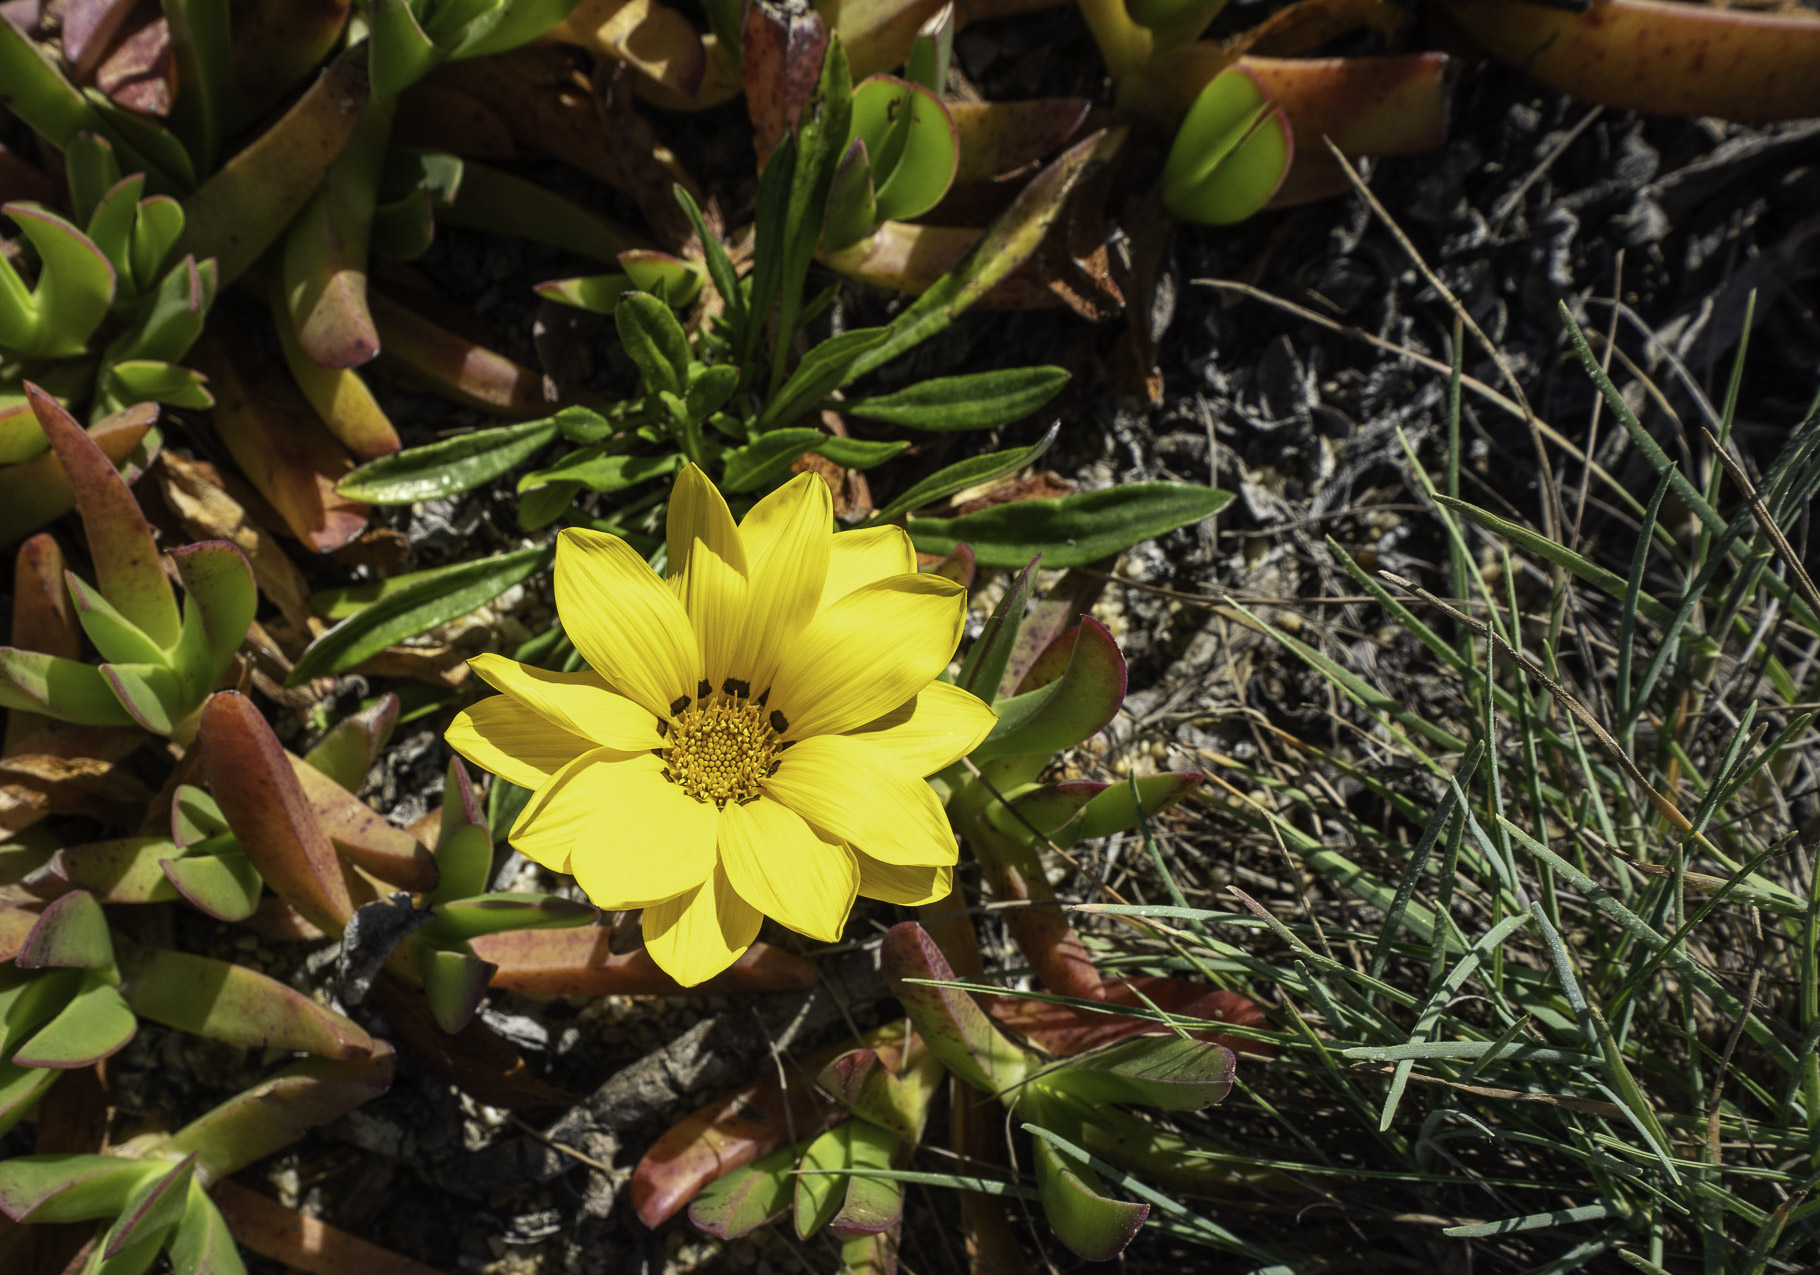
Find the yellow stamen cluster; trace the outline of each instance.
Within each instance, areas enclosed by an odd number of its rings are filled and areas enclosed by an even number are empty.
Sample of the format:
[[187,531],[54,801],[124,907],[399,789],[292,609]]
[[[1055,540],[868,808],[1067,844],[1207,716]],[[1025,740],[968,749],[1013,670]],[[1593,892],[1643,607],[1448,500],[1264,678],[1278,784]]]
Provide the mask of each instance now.
[[729,801],[742,802],[758,796],[759,782],[775,768],[781,743],[763,708],[746,699],[714,697],[676,715],[669,729],[670,744],[665,754],[668,776],[693,798],[722,807]]

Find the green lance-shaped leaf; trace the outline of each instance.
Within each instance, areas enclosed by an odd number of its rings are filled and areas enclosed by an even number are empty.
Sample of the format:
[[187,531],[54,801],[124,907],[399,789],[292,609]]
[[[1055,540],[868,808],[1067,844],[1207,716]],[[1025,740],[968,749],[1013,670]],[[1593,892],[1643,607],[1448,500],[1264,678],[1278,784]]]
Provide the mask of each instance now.
[[196,1158],[191,1154],[170,1167],[168,1172],[151,1174],[138,1184],[101,1240],[100,1249],[104,1261],[111,1261],[133,1246],[155,1240],[161,1246],[166,1232],[177,1225],[186,1211]]
[[370,33],[372,91],[378,97],[390,99],[429,73],[443,59],[434,41],[424,30],[409,0],[372,0]]
[[448,767],[438,836],[434,853],[439,876],[438,885],[425,897],[424,906],[433,908],[437,905],[480,895],[488,885],[494,848],[489,824],[465,766],[459,757],[453,757]]
[[912,519],[908,529],[919,550],[942,554],[961,541],[971,545],[981,566],[1015,567],[1040,551],[1051,568],[1082,566],[1153,537],[1214,515],[1234,498],[1230,491],[1191,484],[1152,482],[1120,486],[1058,498],[1011,502],[952,518]]
[[728,492],[739,493],[757,490],[776,483],[788,475],[792,463],[803,454],[813,451],[840,465],[856,469],[868,469],[896,456],[909,446],[903,441],[887,442],[843,438],[806,427],[771,430],[752,445],[729,452],[720,486]]
[[172,840],[177,847],[186,847],[228,832],[228,825],[217,803],[204,789],[184,783],[176,788],[172,797]]
[[62,1073],[52,1069],[19,1067],[9,1063],[0,1062],[0,1136],[8,1132],[33,1109]]
[[534,291],[548,300],[601,315],[613,315],[622,295],[635,289],[628,275],[620,272],[586,276],[579,276],[548,281],[534,285]]
[[888,931],[881,950],[881,966],[893,994],[900,1000],[919,1034],[945,1065],[965,1082],[986,1093],[998,1094],[1022,1083],[1032,1066],[1032,1058],[997,1029],[968,992],[906,981],[954,982],[954,973],[932,938],[915,922],[901,922]]
[[706,276],[703,267],[692,261],[652,249],[633,248],[619,252],[615,258],[635,289],[661,298],[674,309],[680,309],[693,303],[699,293]]
[[254,970],[201,956],[167,950],[128,949],[123,952],[123,996],[138,1016],[204,1037],[250,1047],[301,1051],[332,1058],[360,1057],[372,1053],[372,1040],[358,1025],[287,986]]
[[139,201],[131,234],[128,257],[135,293],[143,294],[151,290],[175,252],[182,237],[185,222],[182,206],[176,199],[166,195],[156,195]]
[[85,890],[74,890],[48,903],[40,914],[14,959],[20,969],[62,968],[107,969],[113,965],[114,953],[104,912],[94,897]]
[[984,628],[964,658],[956,684],[990,702],[995,696],[1006,666],[1016,645],[1018,634],[1035,584],[1035,572],[1041,560],[1038,556],[1026,564],[1015,577],[988,618]]
[[621,344],[639,369],[650,392],[680,395],[687,389],[686,375],[691,356],[687,336],[670,308],[657,298],[641,293],[633,293],[623,298],[613,314]]
[[262,877],[310,922],[330,933],[340,933],[353,909],[340,859],[306,798],[292,765],[257,707],[235,691],[215,694],[204,706],[198,733],[210,789],[233,833]]
[[136,1019],[117,988],[106,979],[106,971],[85,971],[80,989],[62,1010],[13,1054],[12,1063],[20,1066],[68,1069],[89,1066],[121,1050],[136,1032]]
[[167,1166],[122,1157],[93,1154],[49,1154],[14,1157],[0,1162],[0,1210],[15,1222],[65,1222],[86,1221],[116,1215],[143,1182],[155,1180],[169,1170]]
[[[97,132],[80,132],[69,138],[62,148],[66,179],[70,196],[70,208],[77,222],[89,228],[90,237],[94,239],[93,220],[97,209],[123,182],[133,180],[123,176],[112,141]],[[138,174],[137,189],[143,191],[144,175]]]
[[383,1092],[392,1082],[394,1052],[383,1042],[376,1042],[372,1055],[346,1060],[310,1059],[291,1065],[269,1079],[227,1100],[172,1136],[148,1148],[145,1154],[169,1157],[196,1153],[198,1178],[206,1184],[216,1182],[248,1164],[290,1144],[311,1127],[331,1121]]
[[358,791],[396,725],[401,707],[398,695],[389,693],[338,722],[303,757],[309,765],[349,791]]
[[[563,412],[554,417],[482,430],[384,456],[357,468],[336,484],[339,495],[374,504],[406,504],[441,498],[471,490],[517,467],[556,437]],[[586,409],[564,409],[565,413]]]
[[78,356],[87,351],[89,338],[107,314],[115,295],[117,274],[104,253],[74,225],[46,209],[30,203],[16,202],[0,206],[0,210],[17,224],[40,258],[37,286],[28,293],[10,261],[0,260],[0,348],[26,358],[64,359]]
[[224,676],[245,639],[256,611],[258,598],[253,572],[241,549],[228,541],[203,541],[172,550],[170,555],[184,589],[183,627],[172,663],[185,683],[184,715],[195,709]]
[[[940,470],[915,484],[876,513],[873,518],[874,523],[884,522],[957,492],[1008,474],[1032,464],[1048,450],[1059,433],[1058,422],[1049,428],[1037,442],[1029,446],[968,458]],[[952,545],[942,553],[952,551]],[[1016,565],[996,563],[991,565]]]
[[879,220],[910,220],[934,208],[951,186],[959,162],[959,139],[953,119],[939,96],[926,87],[891,76],[874,76],[855,86],[852,96],[851,136],[865,139]]
[[1286,113],[1274,103],[1256,75],[1242,66],[1229,68],[1213,78],[1190,107],[1167,157],[1162,180],[1163,203],[1177,218],[1221,226],[1242,220],[1264,207],[1287,174],[1294,151],[1293,133]]
[[1039,1137],[1033,1139],[1039,1194],[1046,1218],[1066,1247],[1089,1261],[1109,1261],[1122,1252],[1146,1221],[1150,1205],[1116,1200],[1106,1196],[1104,1183],[1090,1166],[1065,1158],[1053,1144]]
[[407,587],[390,592],[318,637],[297,661],[288,684],[297,685],[312,678],[340,673],[394,644],[469,613],[547,566],[553,554],[553,546],[531,546],[516,551],[418,574]]
[[37,1033],[58,1014],[81,987],[84,974],[78,969],[58,969],[45,972],[27,971],[15,967],[8,969],[0,968],[0,1058],[8,1058],[26,1040]]
[[958,24],[954,5],[951,0],[930,16],[917,31],[906,67],[905,78],[926,88],[939,97],[946,94],[955,32]]
[[217,257],[222,283],[234,281],[277,239],[310,197],[353,132],[367,91],[365,43],[345,51],[280,119],[184,199],[183,249],[198,258]]
[[454,1035],[466,1027],[476,1012],[497,967],[468,951],[437,948],[413,935],[412,945],[417,972],[423,981],[425,994],[433,1019],[444,1032]]
[[1067,370],[1052,366],[1031,366],[921,381],[895,393],[844,403],[840,408],[842,414],[906,428],[936,432],[993,429],[1024,418],[1047,403],[1070,378]]
[[806,1239],[822,1230],[840,1210],[845,1201],[848,1178],[829,1171],[850,1168],[852,1141],[855,1129],[862,1122],[848,1120],[822,1133],[812,1140],[803,1154],[800,1168],[805,1171],[797,1177],[793,1204],[795,1229],[798,1238]]
[[[115,271],[115,304],[132,303],[141,291],[133,275],[130,255],[133,231],[145,182],[143,173],[115,180],[94,203],[84,220],[82,212],[77,214],[87,238],[105,255]],[[72,172],[71,182],[72,192],[79,180]]]
[[65,571],[66,583],[81,627],[104,660],[116,663],[169,664],[168,653],[110,604],[97,590],[85,584],[73,572]]
[[572,484],[595,492],[610,493],[677,472],[685,462],[681,454],[673,452],[662,455],[625,455],[612,450],[625,445],[621,440],[610,440],[571,453],[555,465],[528,473],[519,480],[517,490],[522,494],[554,484]]
[[85,530],[102,597],[160,648],[168,650],[176,644],[182,627],[176,601],[163,569],[151,528],[119,472],[89,434],[42,389],[28,383],[25,389],[39,423],[68,476]]
[[848,1141],[848,1167],[855,1172],[847,1178],[841,1207],[828,1224],[831,1233],[843,1238],[880,1234],[900,1224],[903,1213],[903,1188],[901,1183],[890,1179],[866,1176],[859,1171],[869,1168],[890,1169],[901,1144],[897,1135],[881,1127],[862,1120],[846,1122],[851,1131]]
[[[623,253],[646,250],[648,241],[628,228],[600,216],[538,184],[472,160],[462,160],[459,182],[429,189],[437,222],[523,238],[603,262],[615,262],[632,275]],[[679,296],[669,300],[672,305],[686,304]],[[634,276],[635,287],[644,285]]]
[[1038,1084],[1090,1104],[1123,1103],[1174,1111],[1197,1110],[1222,1100],[1231,1088],[1236,1060],[1230,1049],[1218,1044],[1171,1035],[1130,1038],[1077,1056],[1043,1073]]
[[[688,1211],[691,1222],[699,1229],[720,1239],[732,1239],[748,1234],[783,1214],[793,1203],[797,1178],[794,1172],[798,1158],[808,1146],[807,1142],[779,1149],[710,1184],[692,1202]],[[6,1197],[0,1194],[0,1206]]]
[[215,399],[207,387],[207,378],[198,372],[169,362],[153,360],[131,360],[105,365],[96,382],[95,411],[111,412],[133,402],[158,403],[194,410],[205,410],[215,405]]
[[971,755],[977,760],[1016,755],[1046,755],[1077,745],[1109,724],[1125,697],[1127,678],[1125,662],[1107,628],[1092,617],[1083,617],[1066,673],[1057,681],[1040,689],[995,703],[1000,718],[985,741]]
[[104,726],[129,726],[137,724],[100,668],[65,658],[11,648],[0,648],[0,706],[42,714],[79,725]]
[[867,351],[876,347],[889,337],[889,328],[864,328],[843,333],[820,343],[806,353],[794,371],[761,412],[757,425],[758,430],[767,431],[780,424],[788,424],[817,406],[824,397],[846,381],[852,364]]

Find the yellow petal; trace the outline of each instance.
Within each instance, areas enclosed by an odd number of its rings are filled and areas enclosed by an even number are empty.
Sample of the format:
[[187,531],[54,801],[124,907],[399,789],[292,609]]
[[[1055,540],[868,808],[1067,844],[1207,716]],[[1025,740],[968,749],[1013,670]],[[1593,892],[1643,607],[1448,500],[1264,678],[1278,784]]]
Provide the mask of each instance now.
[[774,801],[762,798],[744,805],[730,804],[721,814],[719,830],[720,861],[737,893],[754,907],[792,929],[827,943],[840,939],[861,878],[853,855],[846,846],[824,840],[798,815]]
[[703,668],[694,633],[682,604],[629,545],[616,536],[571,527],[560,534],[555,563],[555,590],[558,609],[568,634],[594,670],[620,691],[655,715],[666,716],[676,699],[696,696]]
[[931,775],[965,756],[988,736],[998,715],[978,697],[951,684],[935,680],[922,689],[913,700],[847,734],[872,744],[920,775]]
[[796,812],[821,831],[850,844],[855,851],[897,865],[951,866],[957,859],[956,842],[939,799],[923,779],[876,747],[850,736],[822,736],[798,742],[783,754],[776,774],[762,782],[763,791]]
[[917,572],[916,552],[908,534],[901,528],[892,525],[844,532],[835,535],[831,541],[828,573],[819,605],[823,608],[859,587],[895,575]]
[[591,670],[569,673],[549,671],[521,664],[496,654],[483,654],[469,661],[472,668],[487,683],[525,705],[532,712],[566,732],[593,741],[594,745],[631,753],[663,746],[653,714],[607,686],[604,680]]
[[748,590],[746,557],[740,534],[720,493],[696,466],[688,464],[673,486],[667,517],[668,568],[674,590],[683,603],[701,650],[707,681],[717,690],[734,671],[731,666],[745,623]]
[[745,953],[757,934],[763,919],[761,914],[734,891],[725,872],[716,866],[712,879],[679,897],[645,909],[641,923],[647,949],[657,965],[683,986],[693,986],[719,974]]
[[821,597],[828,571],[832,533],[832,500],[826,483],[813,472],[802,474],[755,504],[739,525],[747,556],[749,586],[748,619],[739,662],[756,695],[772,684],[780,660],[810,622]]
[[595,905],[605,909],[640,907],[684,893],[707,879],[715,863],[716,809],[691,799],[662,777],[662,763],[653,756],[614,754],[599,749],[558,773],[549,785],[538,790],[513,828],[511,840],[526,856],[553,868],[559,856]]
[[857,857],[860,875],[859,895],[903,906],[923,906],[940,901],[950,893],[953,885],[953,867],[920,865],[904,866],[890,864],[860,853]]
[[457,714],[444,736],[452,748],[468,761],[510,782],[534,790],[546,783],[557,770],[596,746],[588,740],[561,729],[508,695],[490,697]]
[[860,587],[819,613],[786,652],[773,685],[768,707],[785,715],[788,739],[852,730],[902,705],[929,684],[947,666],[957,646],[965,618],[965,590],[953,581],[934,575],[900,575]]

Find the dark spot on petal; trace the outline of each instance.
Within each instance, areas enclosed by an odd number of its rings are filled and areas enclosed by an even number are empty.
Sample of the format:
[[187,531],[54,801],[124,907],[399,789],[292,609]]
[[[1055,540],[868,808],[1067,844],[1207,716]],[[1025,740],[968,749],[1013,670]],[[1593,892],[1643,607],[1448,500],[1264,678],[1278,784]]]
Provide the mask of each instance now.
[[782,711],[774,710],[769,713],[769,724],[774,731],[780,734],[785,733],[788,729],[788,722]]
[[[657,723],[657,732],[661,738],[666,736],[669,728],[669,721],[660,718]],[[678,711],[673,709],[672,711]]]
[[679,714],[684,711],[689,707],[691,701],[689,696],[684,695],[679,697],[669,706],[669,711],[672,715]]
[[750,682],[728,677],[723,684],[723,693],[727,695],[747,699],[750,695]]
[[706,699],[712,692],[711,684],[704,679],[699,682],[696,694],[696,700]]
[[771,688],[767,687],[757,698],[755,702],[758,707],[764,707],[767,703]]

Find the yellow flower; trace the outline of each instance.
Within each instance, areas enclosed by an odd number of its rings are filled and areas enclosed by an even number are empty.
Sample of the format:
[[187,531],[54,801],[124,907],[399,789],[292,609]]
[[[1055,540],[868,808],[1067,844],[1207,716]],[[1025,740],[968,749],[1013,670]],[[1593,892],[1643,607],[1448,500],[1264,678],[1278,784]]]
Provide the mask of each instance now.
[[919,574],[906,533],[889,527],[833,534],[830,494],[820,477],[805,473],[754,506],[738,526],[708,478],[689,465],[672,491],[667,528],[669,579],[661,581],[636,551],[615,536],[575,528],[561,533],[555,563],[556,603],[569,635],[593,671],[556,674],[490,655],[472,662],[479,675],[502,693],[456,716],[448,740],[467,759],[535,792],[509,836],[521,853],[554,870],[572,873],[593,902],[604,909],[643,908],[646,946],[657,963],[684,986],[720,973],[750,946],[765,914],[819,941],[839,939],[856,894],[909,906],[934,901],[948,892],[958,851],[943,808],[923,778],[967,755],[991,729],[996,715],[979,699],[937,679],[955,651],[965,618],[965,590],[943,577]]

